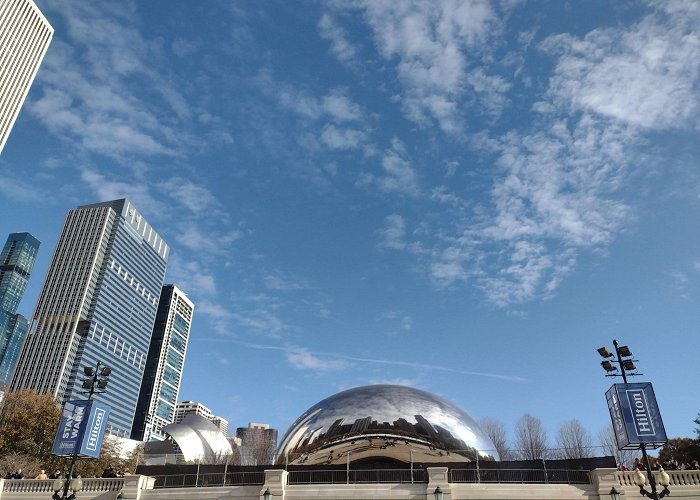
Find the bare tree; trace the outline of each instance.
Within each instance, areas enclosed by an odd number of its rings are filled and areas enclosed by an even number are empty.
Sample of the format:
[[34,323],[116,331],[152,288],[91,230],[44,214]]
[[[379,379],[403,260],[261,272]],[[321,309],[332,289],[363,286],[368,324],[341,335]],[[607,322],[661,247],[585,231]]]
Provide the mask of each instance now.
[[524,414],[516,424],[515,431],[515,452],[518,458],[525,460],[533,460],[547,458],[548,452],[547,435],[541,421],[537,418],[529,414]]
[[276,447],[276,443],[270,430],[266,429],[248,428],[242,439],[240,449],[240,455],[241,465],[267,465],[273,463]]
[[488,418],[484,418],[480,420],[479,424],[482,430],[487,434],[494,446],[501,460],[509,460],[510,458],[511,452],[507,443],[507,435],[505,425],[500,421]]
[[557,456],[566,459],[575,459],[584,458],[592,456],[591,450],[592,444],[592,440],[589,433],[578,420],[574,419],[560,425],[556,437],[557,449]]
[[615,457],[616,461],[618,465],[626,465],[627,467],[631,467],[634,461],[635,456],[634,451],[628,450],[618,450],[614,430],[611,423],[609,425],[601,430],[598,435],[599,441],[604,453],[607,455]]

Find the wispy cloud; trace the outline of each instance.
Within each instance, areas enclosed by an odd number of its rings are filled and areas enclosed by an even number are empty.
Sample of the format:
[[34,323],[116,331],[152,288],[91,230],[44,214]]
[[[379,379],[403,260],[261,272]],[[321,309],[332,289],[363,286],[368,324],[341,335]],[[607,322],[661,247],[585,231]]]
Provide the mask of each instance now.
[[367,140],[367,135],[363,131],[350,128],[342,128],[332,124],[327,124],[323,129],[320,136],[320,141],[332,150],[350,150],[359,148]]
[[459,134],[463,131],[464,113],[462,98],[468,94],[487,103],[491,111],[496,111],[502,104],[502,93],[509,89],[509,84],[497,75],[488,75],[483,70],[471,71],[470,64],[486,46],[483,42],[500,29],[500,22],[495,10],[489,1],[462,2],[450,0],[438,3],[428,1],[388,2],[370,0],[362,3],[367,21],[373,31],[378,51],[387,62],[397,60],[396,73],[405,90],[400,98],[405,115],[410,119],[426,127],[436,122],[442,130],[450,134]]
[[391,214],[385,218],[385,226],[378,232],[381,236],[380,247],[398,250],[402,250],[407,247],[405,239],[406,235],[406,225],[403,217],[398,214]]
[[280,104],[284,107],[307,119],[318,120],[325,118],[337,123],[362,120],[363,115],[361,107],[347,96],[343,89],[333,89],[321,97],[313,95],[290,86],[273,81],[269,75],[261,77],[270,92],[274,92]]
[[330,14],[326,13],[321,16],[318,23],[319,31],[322,38],[330,42],[330,50],[339,61],[351,68],[355,68],[359,65],[358,56],[359,48],[350,41],[347,32],[335,22],[334,18]]
[[555,103],[567,110],[591,112],[643,129],[660,129],[680,127],[695,119],[700,101],[698,86],[700,79],[700,65],[688,62],[700,60],[700,13],[696,2],[669,1],[657,4],[655,11],[629,29],[610,28],[594,30],[581,39],[564,33],[550,37],[542,43],[543,49],[559,57],[550,85],[549,94]]
[[498,162],[504,174],[497,177],[491,191],[491,209],[467,221],[457,236],[445,237],[434,253],[431,265],[431,277],[443,286],[473,278],[491,302],[499,306],[523,303],[536,297],[550,297],[564,278],[574,269],[578,252],[603,246],[610,242],[629,216],[629,207],[615,195],[625,175],[629,159],[624,152],[628,150],[630,134],[625,129],[613,126],[601,127],[597,121],[585,116],[570,129],[562,122],[557,121],[547,130],[529,135],[509,134],[498,145]]
[[223,212],[223,206],[209,189],[181,176],[174,176],[157,183],[157,189],[171,198],[176,203],[183,206],[195,215],[221,216]]
[[349,365],[348,361],[336,359],[322,359],[305,348],[290,348],[285,351],[286,359],[294,368],[305,370],[322,371],[341,370],[347,368]]
[[[554,57],[555,69],[543,99],[534,106],[534,120],[529,130],[513,130],[503,135],[475,138],[472,145],[494,159],[498,168],[486,204],[470,205],[463,194],[434,188],[430,200],[453,209],[450,219],[423,236],[423,244],[433,250],[425,265],[434,283],[441,287],[469,282],[481,288],[490,302],[502,308],[554,295],[563,280],[574,272],[581,253],[603,250],[635,216],[624,190],[637,161],[637,147],[645,142],[647,129],[671,129],[688,124],[697,115],[700,66],[686,63],[700,58],[700,10],[690,3],[668,2],[632,27],[594,30],[581,39],[571,35],[555,35],[540,44],[545,53]],[[384,247],[406,251],[405,234],[410,232],[408,219],[384,228]]]
[[382,318],[390,321],[397,325],[399,329],[405,332],[411,330],[413,325],[413,319],[407,314],[397,311],[391,310],[393,311],[388,311],[382,314]]
[[527,380],[519,376],[515,376],[486,372],[468,371],[460,370],[441,365],[436,365],[406,361],[373,358],[355,357],[337,353],[327,352],[316,352],[295,346],[280,346],[250,343],[241,341],[234,339],[222,339],[210,338],[204,340],[215,342],[229,342],[245,346],[252,349],[281,351],[286,353],[293,352],[300,352],[310,354],[312,358],[318,357],[321,358],[325,357],[357,363],[386,365],[389,366],[402,366],[421,370],[446,372],[479,377],[493,378],[506,381],[515,382],[523,382]]
[[263,282],[268,289],[276,291],[296,291],[308,289],[309,285],[305,283],[297,281],[294,281],[284,276],[280,271],[276,271],[276,272],[268,274],[263,277]]
[[377,174],[366,172],[361,175],[358,184],[361,185],[376,185],[381,191],[397,193],[405,196],[414,197],[419,197],[421,193],[417,171],[411,164],[408,158],[408,152],[404,144],[397,138],[393,138],[391,145],[383,154],[381,160],[382,174]]
[[[186,101],[169,82],[152,69],[158,56],[154,46],[142,36],[135,27],[138,23],[133,3],[123,3],[119,9],[107,4],[67,1],[51,6],[51,11],[61,16],[66,26],[71,45],[59,39],[54,40],[50,49],[52,56],[45,59],[36,83],[42,88],[41,97],[30,104],[29,109],[52,133],[78,149],[119,160],[136,156],[147,157],[157,155],[177,156],[181,154],[181,147],[193,140],[181,128],[173,126],[173,115],[180,120],[190,114]],[[140,98],[130,90],[133,84],[151,87],[159,94],[164,107]]]
[[157,213],[163,206],[151,193],[147,185],[142,182],[126,182],[122,180],[118,180],[111,176],[103,174],[96,170],[89,168],[83,168],[81,172],[81,179],[96,195],[100,201],[118,199],[126,197],[136,204],[144,214],[153,213]]
[[171,253],[171,257],[168,266],[168,279],[172,282],[176,284],[187,293],[200,298],[215,296],[218,291],[215,274],[202,265],[202,263],[195,260],[189,259],[176,253]]

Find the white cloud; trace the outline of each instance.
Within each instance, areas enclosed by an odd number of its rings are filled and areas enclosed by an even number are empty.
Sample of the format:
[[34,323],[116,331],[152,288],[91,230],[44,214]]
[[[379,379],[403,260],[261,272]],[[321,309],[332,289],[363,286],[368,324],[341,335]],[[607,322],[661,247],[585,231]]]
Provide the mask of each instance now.
[[232,314],[231,312],[219,304],[214,303],[206,300],[202,300],[197,302],[196,306],[197,314],[203,314],[211,317],[217,319],[227,319],[231,318]]
[[362,111],[359,105],[354,102],[341,92],[339,91],[335,91],[325,96],[322,100],[322,107],[326,114],[327,114],[335,120],[340,122],[361,120],[362,116]]
[[415,197],[420,196],[420,191],[417,174],[415,170],[406,158],[407,152],[403,144],[397,139],[393,139],[391,147],[385,151],[381,163],[385,175],[367,178],[374,181],[382,191],[397,192],[404,195]]
[[441,254],[432,261],[430,268],[430,275],[432,280],[440,286],[447,286],[456,281],[466,281],[469,275],[465,267],[465,262],[468,260],[461,248],[449,247],[439,253]]
[[486,212],[481,223],[473,225],[459,238],[447,241],[447,246],[432,265],[432,277],[442,284],[474,277],[490,301],[499,306],[522,303],[537,297],[550,297],[562,281],[574,268],[578,250],[602,247],[610,242],[629,215],[629,208],[615,197],[629,159],[625,157],[628,135],[624,129],[613,127],[601,128],[596,121],[583,117],[570,131],[564,123],[557,122],[547,131],[527,136],[509,135],[502,144],[499,163],[505,173],[496,179],[491,192],[492,210]]
[[345,150],[356,149],[359,147],[366,141],[367,137],[365,133],[359,130],[348,128],[340,128],[332,124],[329,124],[324,127],[320,137],[321,142],[333,150]]
[[191,296],[196,297],[212,296],[216,294],[217,290],[216,280],[214,274],[207,270],[202,263],[191,260],[186,260],[176,254],[172,254],[168,264],[168,280],[174,283],[186,293]]
[[205,254],[220,256],[227,255],[230,251],[230,245],[239,239],[242,235],[241,230],[232,230],[225,233],[219,232],[221,228],[216,227],[212,229],[211,225],[205,225],[204,222],[195,222],[182,219],[171,232],[170,234],[175,234],[175,241],[188,250]]
[[406,247],[405,235],[406,233],[405,222],[402,216],[397,214],[391,214],[385,218],[385,227],[379,231],[382,238],[379,246],[390,249],[401,250]]
[[496,13],[488,0],[477,0],[470,2],[447,0],[442,2],[420,1],[402,2],[369,0],[363,3],[367,21],[373,31],[378,50],[385,60],[393,62],[397,58],[397,74],[406,91],[401,97],[404,111],[408,118],[424,126],[430,126],[434,120],[446,133],[457,134],[462,130],[464,112],[461,108],[460,99],[466,92],[470,92],[487,105],[489,113],[497,113],[504,102],[502,95],[510,86],[498,77],[486,75],[482,70],[472,73],[470,65],[486,47],[484,43],[492,34],[500,29]]
[[338,60],[349,67],[353,68],[358,65],[358,48],[348,40],[348,36],[344,29],[336,24],[335,20],[328,14],[323,14],[319,20],[318,25],[321,37],[329,41],[331,45],[331,51]]
[[314,121],[325,118],[335,122],[361,121],[362,115],[362,108],[347,96],[343,89],[333,89],[323,96],[318,97],[299,90],[287,85],[281,85],[271,81],[269,77],[262,77],[263,83],[268,87],[268,91],[275,93],[277,98],[281,105],[303,117]]
[[[30,111],[53,133],[78,149],[120,160],[127,157],[164,155],[181,156],[183,145],[193,142],[193,138],[179,127],[173,127],[172,122],[188,118],[190,112],[188,103],[171,83],[154,69],[157,50],[138,33],[134,4],[124,3],[118,9],[109,4],[67,1],[50,6],[51,13],[63,16],[66,26],[66,35],[72,45],[58,39],[53,40],[49,57],[45,58],[36,83],[42,90],[40,97],[28,105]],[[132,85],[146,86],[153,89],[168,106],[158,106],[154,99],[142,100],[132,92]]]
[[268,308],[262,307],[258,307],[251,310],[240,311],[234,312],[232,317],[239,326],[256,331],[258,333],[270,337],[280,338],[289,328],[283,320],[279,318],[277,314]]
[[263,282],[268,289],[276,291],[293,291],[304,290],[310,288],[307,284],[291,280],[281,275],[281,273],[276,273],[274,274],[269,274],[263,277]]
[[[238,344],[252,349],[282,351],[286,353],[288,359],[291,363],[298,364],[298,367],[322,370],[346,368],[348,362],[355,364],[370,364],[407,367],[416,370],[438,371],[470,376],[483,377],[515,382],[522,382],[527,380],[519,376],[496,373],[468,371],[458,369],[443,365],[435,365],[405,361],[401,361],[377,358],[365,358],[349,356],[344,354],[328,352],[314,352],[304,347],[294,347],[256,344],[228,338],[226,341]],[[221,342],[221,339],[207,339]],[[334,358],[333,362],[326,358]],[[344,366],[335,362],[345,363]]]
[[144,183],[140,182],[129,183],[108,178],[107,176],[85,167],[81,172],[81,180],[86,183],[88,187],[94,191],[99,201],[113,200],[128,197],[148,219],[148,215],[158,213],[162,208],[162,204],[153,197]]
[[319,357],[305,348],[291,348],[286,351],[287,361],[295,368],[303,370],[325,371],[329,371],[346,369],[349,365],[348,361],[336,359],[323,359]]
[[566,34],[552,36],[543,42],[542,47],[548,52],[560,55],[550,85],[549,94],[557,104],[567,109],[595,113],[633,126],[648,129],[678,128],[696,117],[700,98],[700,65],[693,62],[700,60],[700,13],[697,3],[676,1],[660,4],[659,9],[629,29],[610,28],[594,30],[582,39]]
[[222,205],[216,197],[204,186],[195,184],[191,180],[181,177],[172,177],[156,184],[158,189],[171,197],[173,201],[183,206],[195,214],[200,215],[211,215],[215,212],[221,212]]

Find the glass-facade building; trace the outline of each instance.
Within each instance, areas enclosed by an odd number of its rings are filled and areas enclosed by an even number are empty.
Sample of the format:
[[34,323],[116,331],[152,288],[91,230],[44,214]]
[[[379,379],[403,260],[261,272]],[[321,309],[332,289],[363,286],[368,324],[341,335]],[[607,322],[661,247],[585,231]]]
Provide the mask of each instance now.
[[11,385],[11,390],[28,389],[51,394],[59,402],[85,398],[82,388],[83,367],[95,367],[98,361],[112,369],[111,380],[105,393],[95,395],[94,399],[111,406],[108,429],[111,434],[123,437],[130,436],[169,252],[169,247],[127,199],[111,201],[78,207],[68,213],[49,267]]
[[144,441],[162,440],[166,437],[161,429],[167,425],[173,423],[183,369],[188,340],[194,309],[194,305],[176,285],[164,285],[160,297],[158,309],[152,335],[132,431],[131,438]]
[[32,0],[1,0],[0,5],[0,152],[4,146],[34,79],[52,38],[54,30]]
[[8,384],[17,361],[20,349],[27,331],[28,322],[25,317],[16,313],[20,302],[26,289],[36,258],[40,242],[28,232],[10,234],[0,254],[0,387]]

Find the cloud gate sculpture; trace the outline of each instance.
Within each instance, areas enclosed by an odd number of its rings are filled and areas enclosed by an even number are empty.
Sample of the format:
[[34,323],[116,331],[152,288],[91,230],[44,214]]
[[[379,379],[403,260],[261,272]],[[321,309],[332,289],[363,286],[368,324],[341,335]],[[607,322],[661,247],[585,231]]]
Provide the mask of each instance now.
[[499,459],[492,442],[471,416],[453,404],[430,393],[409,387],[393,385],[373,385],[350,389],[331,396],[313,406],[297,419],[284,436],[278,449],[277,462],[293,464],[341,464],[360,461],[413,462],[428,463],[432,462],[490,460]]

